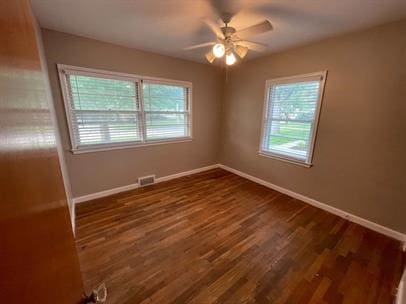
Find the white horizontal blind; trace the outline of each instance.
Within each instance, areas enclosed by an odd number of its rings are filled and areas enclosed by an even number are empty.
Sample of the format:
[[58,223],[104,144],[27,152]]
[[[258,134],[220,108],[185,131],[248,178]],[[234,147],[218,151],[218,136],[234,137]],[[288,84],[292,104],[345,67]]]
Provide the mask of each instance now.
[[65,68],[59,65],[60,76],[73,151],[77,150],[140,144],[191,138],[190,95],[190,85],[175,81],[162,81],[138,78],[131,75],[101,71],[78,68]]
[[301,76],[289,78],[285,80],[280,80],[269,83],[266,109],[264,118],[263,135],[261,147],[262,152],[264,152],[291,159],[309,164],[311,160],[311,152],[313,148],[314,137],[317,125],[317,117],[321,96],[324,75],[313,75],[306,77]]
[[189,104],[188,100],[189,92],[189,88],[181,86],[153,82],[143,81],[143,102],[145,117],[145,128],[146,140],[154,140],[187,137],[190,135],[190,129]]
[[67,78],[69,90],[69,108],[74,141],[74,148],[79,148],[84,146],[134,142],[141,141],[141,133],[139,103],[138,83],[134,81],[115,79],[110,79],[92,76],[68,73]]

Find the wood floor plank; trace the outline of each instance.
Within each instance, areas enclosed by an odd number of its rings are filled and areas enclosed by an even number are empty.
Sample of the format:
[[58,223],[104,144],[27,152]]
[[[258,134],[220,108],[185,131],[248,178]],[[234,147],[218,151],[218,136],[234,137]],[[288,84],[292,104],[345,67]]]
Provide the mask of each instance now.
[[220,169],[204,172],[77,205],[77,244],[85,286],[89,291],[101,282],[106,282],[109,293],[109,303],[195,303],[199,304],[220,303],[392,303],[405,261],[405,257],[398,242],[297,200]]

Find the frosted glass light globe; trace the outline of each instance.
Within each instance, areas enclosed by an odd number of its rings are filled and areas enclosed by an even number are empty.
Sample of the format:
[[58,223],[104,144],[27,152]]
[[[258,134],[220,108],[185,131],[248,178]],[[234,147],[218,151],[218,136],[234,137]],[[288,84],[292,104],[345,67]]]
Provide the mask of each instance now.
[[234,54],[232,53],[228,54],[226,56],[226,64],[228,65],[232,65],[236,62],[236,58]]
[[225,51],[225,48],[223,44],[218,43],[214,45],[212,51],[213,49],[213,53],[215,57],[220,58],[224,55]]

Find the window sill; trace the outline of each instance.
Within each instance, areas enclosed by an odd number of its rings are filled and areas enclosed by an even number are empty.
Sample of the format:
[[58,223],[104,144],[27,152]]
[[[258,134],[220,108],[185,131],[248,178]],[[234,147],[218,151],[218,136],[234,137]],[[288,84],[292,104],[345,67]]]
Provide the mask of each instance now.
[[279,155],[268,153],[261,151],[258,152],[259,156],[261,156],[278,160],[301,166],[304,167],[309,168],[313,166],[312,163],[306,163],[306,162],[294,159],[288,157],[284,157]]
[[71,149],[70,152],[74,154],[79,154],[99,152],[114,150],[129,149],[159,145],[178,143],[192,142],[192,137],[186,137],[188,138],[183,138],[171,140],[159,140],[147,142],[134,143],[128,144],[107,145],[99,146],[91,146],[84,148],[75,149]]

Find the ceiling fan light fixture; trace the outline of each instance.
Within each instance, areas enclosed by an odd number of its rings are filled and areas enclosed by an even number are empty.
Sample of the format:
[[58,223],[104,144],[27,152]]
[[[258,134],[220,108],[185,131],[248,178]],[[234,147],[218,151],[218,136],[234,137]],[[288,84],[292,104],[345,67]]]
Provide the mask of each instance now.
[[243,46],[237,45],[235,47],[235,51],[238,56],[242,59],[243,58],[247,55],[248,49],[248,48]]
[[218,43],[214,45],[212,49],[212,53],[213,53],[215,57],[220,58],[224,56],[225,52],[225,46],[223,44],[219,43]]
[[236,58],[234,54],[235,53],[230,53],[226,55],[226,64],[228,65],[232,65],[236,62]]
[[215,56],[213,53],[213,51],[209,51],[211,52],[208,52],[205,56],[207,60],[211,63],[213,63],[216,57]]
[[[233,17],[234,14],[226,13],[222,13],[219,10],[212,19],[207,18],[203,19],[204,22],[216,36],[218,38],[213,41],[197,44],[183,48],[183,50],[191,50],[209,47],[211,48],[209,52],[205,54],[206,59],[212,64],[215,60],[215,59],[225,57],[224,60],[227,66],[235,64],[238,60],[246,57],[248,50],[252,50],[260,52],[266,50],[267,45],[246,40],[245,38],[251,36],[271,31],[273,28],[272,24],[267,20],[261,22],[242,29],[237,30],[235,27],[228,25]],[[219,26],[217,18],[220,16],[224,26]]]

